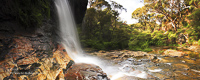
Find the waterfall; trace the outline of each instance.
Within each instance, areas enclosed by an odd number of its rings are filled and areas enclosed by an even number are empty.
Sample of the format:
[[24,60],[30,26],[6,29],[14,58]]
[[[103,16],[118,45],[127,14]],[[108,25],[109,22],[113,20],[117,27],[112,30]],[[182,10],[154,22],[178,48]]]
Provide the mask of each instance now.
[[[59,27],[60,29],[59,34],[61,37],[61,42],[62,44],[65,48],[68,54],[75,62],[76,63],[83,63],[94,64],[102,68],[102,70],[110,76],[110,75],[113,76],[113,79],[118,79],[116,78],[123,76],[121,75],[126,75],[131,76],[131,74],[128,74],[119,70],[119,67],[113,66],[108,65],[109,63],[103,61],[98,58],[89,56],[85,54],[80,45],[80,43],[77,32],[76,26],[71,9],[69,4],[67,0],[55,0],[55,4],[57,9],[59,21]],[[135,73],[132,75],[135,76]],[[144,77],[143,75],[142,78]]]
[[73,16],[69,3],[67,0],[55,0],[55,4],[57,9],[59,21],[59,29],[60,27],[59,35],[61,36],[61,40],[62,44],[65,48],[69,56],[77,63],[89,63],[98,65],[100,63],[98,63],[99,61],[93,57],[85,56],[87,55],[83,54],[84,52],[81,47],[80,44],[80,42],[78,36],[75,22]]
[[[69,3],[65,0],[55,0],[56,7],[57,7],[59,22],[59,29],[60,27],[59,31],[60,29],[59,33],[60,31],[59,35],[61,36],[62,43],[66,49],[70,57],[75,60],[76,56],[78,53],[82,53],[83,51],[81,49],[78,37],[76,28],[73,16],[70,9]],[[74,53],[76,54],[73,54]]]

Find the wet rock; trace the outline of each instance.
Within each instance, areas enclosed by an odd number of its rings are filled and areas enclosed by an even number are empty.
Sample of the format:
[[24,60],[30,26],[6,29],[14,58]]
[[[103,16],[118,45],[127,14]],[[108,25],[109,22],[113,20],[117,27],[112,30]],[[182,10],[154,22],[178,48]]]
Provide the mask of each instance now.
[[[1,24],[0,31],[0,80],[45,80],[65,79],[64,78],[62,70],[68,68],[67,65],[72,59],[69,57],[67,53],[62,46],[58,45],[57,41],[57,35],[55,32],[57,27],[56,26],[56,14],[53,12],[56,12],[55,7],[53,0],[49,0],[47,1],[50,13],[50,19],[43,19],[41,25],[34,26],[34,24],[28,24],[29,26],[20,24],[19,20],[15,18],[20,16],[16,13],[15,6],[15,1],[9,0],[1,0],[0,3],[1,8],[0,9],[0,26]],[[81,15],[83,16],[75,17],[79,18],[77,23],[81,23],[87,8],[87,0],[70,0],[73,5],[70,5],[73,7],[75,14]],[[19,1],[18,4],[21,4],[21,1]],[[26,7],[29,6],[28,4]],[[25,12],[27,12],[26,9]]]
[[132,58],[129,58],[126,60],[130,61],[134,61],[136,59]]
[[178,63],[178,64],[171,65],[177,70],[175,71],[181,71],[187,68],[188,70],[189,68],[189,66],[185,64]]
[[196,58],[192,58],[190,59],[196,61]]
[[106,53],[106,51],[100,50],[99,53]]
[[188,68],[182,68],[187,71],[187,70],[191,70]]
[[121,77],[117,79],[114,80],[146,80],[144,79],[132,76],[123,76],[125,77]]
[[184,56],[188,56],[188,54],[184,54]]
[[65,80],[109,80],[109,79],[106,74],[106,73],[103,72],[101,68],[95,65],[91,64],[85,64],[81,63],[83,64],[75,64],[70,68],[69,68],[67,72],[63,72],[66,74],[64,74],[65,76]]
[[200,53],[200,46],[194,45],[193,45],[188,48],[188,49],[195,52]]
[[[0,80],[6,79],[4,80],[13,79],[29,79],[33,80],[37,79],[38,80],[47,79],[51,80],[56,78],[63,69],[66,69],[67,64],[69,63],[71,59],[68,55],[67,52],[63,51],[64,48],[61,46],[60,45],[56,46],[50,42],[51,43],[44,43],[37,40],[40,40],[40,38],[37,38],[36,41],[31,41],[33,37],[24,37],[20,36],[22,37],[11,38],[11,41],[13,41],[9,44],[5,44],[8,46],[3,45],[3,47],[7,47],[9,49],[7,54],[3,55],[4,59],[0,61]],[[38,46],[37,45],[43,46],[45,47],[41,48]],[[50,41],[51,40],[47,40],[43,42]]]

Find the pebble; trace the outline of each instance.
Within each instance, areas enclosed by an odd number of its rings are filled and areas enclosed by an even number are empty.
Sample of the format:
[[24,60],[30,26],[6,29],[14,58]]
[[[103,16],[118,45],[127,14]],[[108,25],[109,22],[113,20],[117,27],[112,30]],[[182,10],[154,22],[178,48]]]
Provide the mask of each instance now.
[[189,70],[189,68],[184,68],[184,70]]
[[196,61],[196,59],[194,58],[192,58],[190,59]]
[[158,64],[156,64],[156,66],[161,66]]
[[182,61],[182,63],[186,63],[186,61]]

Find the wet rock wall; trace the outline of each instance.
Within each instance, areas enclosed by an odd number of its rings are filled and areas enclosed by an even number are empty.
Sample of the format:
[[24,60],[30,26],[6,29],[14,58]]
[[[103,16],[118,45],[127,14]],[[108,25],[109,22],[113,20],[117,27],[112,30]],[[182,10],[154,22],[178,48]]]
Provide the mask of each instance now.
[[[49,15],[49,19],[46,14],[41,14],[45,16],[46,17],[42,17],[40,25],[35,26],[32,22],[27,24],[30,26],[24,25],[19,21],[24,19],[28,20],[27,21],[31,20],[36,21],[38,20],[31,18],[33,17],[26,17],[24,16],[19,20],[20,16],[18,13],[19,10],[16,10],[17,3],[20,4],[26,3],[22,0],[1,0],[0,3],[0,80],[6,80],[10,79],[19,80],[44,80],[42,79],[50,80],[54,80],[65,79],[64,72],[67,72],[68,68],[73,64],[73,60],[69,57],[66,51],[62,46],[60,43],[59,37],[57,33],[58,29],[58,24],[55,6],[53,0],[43,0],[48,2]],[[77,14],[76,20],[77,24],[81,22],[84,16],[87,5],[87,0],[74,0],[70,3],[75,7],[72,8],[76,17]],[[29,13],[33,13],[28,9],[30,6],[26,4],[23,4],[27,6],[20,5],[23,7],[27,7],[22,9],[21,10],[25,13],[22,15],[25,15]],[[26,0],[28,3],[28,1],[33,2],[37,2],[34,0]],[[38,4],[36,3],[32,3],[33,5],[37,5]],[[36,9],[39,10],[41,9]]]

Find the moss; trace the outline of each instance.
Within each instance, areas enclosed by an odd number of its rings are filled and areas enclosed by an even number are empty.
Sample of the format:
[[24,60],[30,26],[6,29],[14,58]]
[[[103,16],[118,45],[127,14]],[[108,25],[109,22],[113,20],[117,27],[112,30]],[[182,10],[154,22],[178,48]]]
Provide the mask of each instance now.
[[192,52],[190,53],[189,54],[190,59],[191,58],[195,58],[199,59],[200,57],[200,53]]
[[164,50],[160,50],[162,51],[159,51],[159,55],[160,54],[164,53]]

